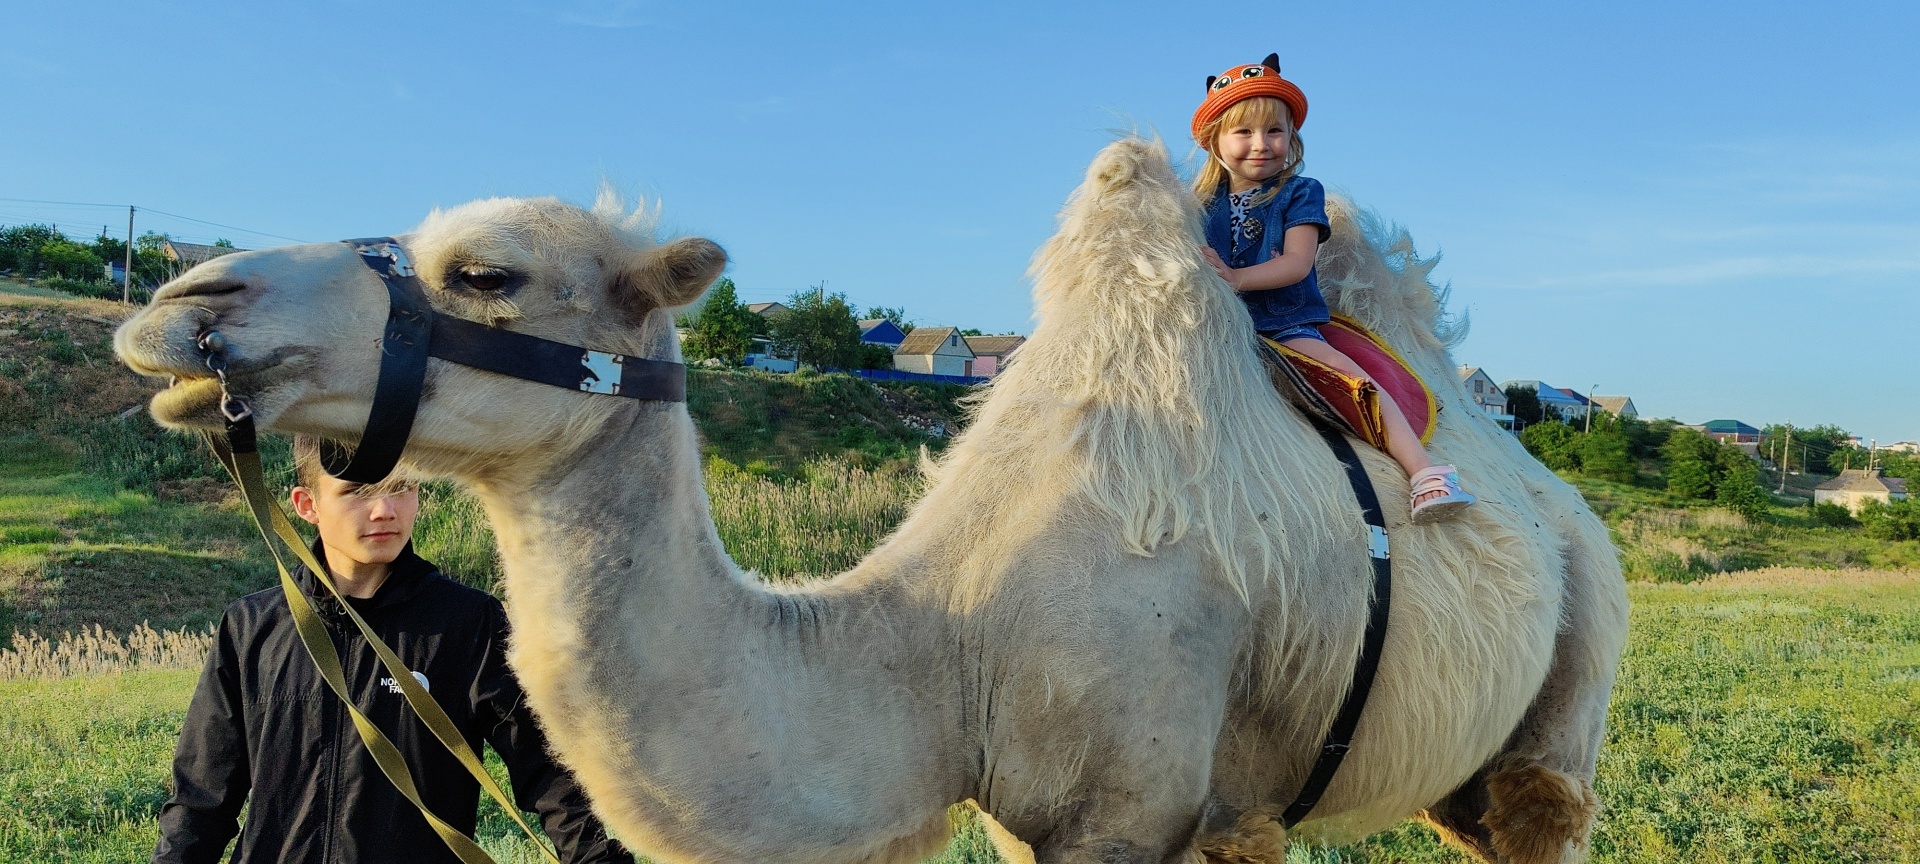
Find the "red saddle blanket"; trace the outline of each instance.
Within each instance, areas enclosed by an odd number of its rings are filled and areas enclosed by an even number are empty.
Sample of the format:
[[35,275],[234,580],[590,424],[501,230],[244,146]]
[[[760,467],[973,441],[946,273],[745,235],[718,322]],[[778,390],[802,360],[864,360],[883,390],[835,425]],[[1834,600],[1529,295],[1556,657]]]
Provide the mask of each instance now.
[[1429,440],[1437,419],[1438,404],[1429,388],[1396,351],[1354,319],[1335,314],[1332,321],[1319,327],[1325,340],[1367,373],[1367,379],[1353,376],[1279,343],[1261,338],[1278,356],[1268,358],[1270,367],[1288,384],[1282,388],[1298,405],[1344,427],[1377,448],[1385,449],[1386,438],[1379,402],[1380,390],[1390,395],[1424,445]]

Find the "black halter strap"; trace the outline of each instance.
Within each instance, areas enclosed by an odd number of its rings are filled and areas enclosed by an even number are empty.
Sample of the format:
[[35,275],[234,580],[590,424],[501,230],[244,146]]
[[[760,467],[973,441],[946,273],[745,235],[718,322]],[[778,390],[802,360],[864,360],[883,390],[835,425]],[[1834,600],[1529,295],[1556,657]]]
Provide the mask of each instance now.
[[406,445],[422,394],[428,357],[432,357],[502,375],[577,391],[645,400],[685,401],[685,366],[679,363],[628,356],[573,346],[445,315],[432,310],[423,286],[400,244],[389,236],[345,241],[381,278],[389,293],[390,309],[382,344],[381,367],[367,424],[350,458],[340,446],[322,445],[322,464],[329,474],[352,483],[375,483],[389,475]]
[[1368,526],[1370,554],[1374,578],[1368,618],[1351,686],[1322,747],[1321,753],[1296,799],[1281,815],[1282,826],[1291,829],[1306,817],[1329,786],[1347,753],[1379,667],[1388,622],[1391,596],[1391,575],[1389,545],[1383,512],[1370,479],[1352,445],[1341,432],[1316,419],[1314,423],[1343,465]]

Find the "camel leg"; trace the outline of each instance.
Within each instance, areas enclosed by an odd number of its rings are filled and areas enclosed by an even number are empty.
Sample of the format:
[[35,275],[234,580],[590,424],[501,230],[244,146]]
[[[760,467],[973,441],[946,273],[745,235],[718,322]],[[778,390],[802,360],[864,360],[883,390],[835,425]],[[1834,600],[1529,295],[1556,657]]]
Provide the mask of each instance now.
[[1577,539],[1569,549],[1563,622],[1549,674],[1530,709],[1499,755],[1463,786],[1421,814],[1449,842],[1486,860],[1505,864],[1573,864],[1587,860],[1587,843],[1599,805],[1591,787],[1603,734],[1606,709],[1627,628],[1627,606],[1617,566],[1594,557]]

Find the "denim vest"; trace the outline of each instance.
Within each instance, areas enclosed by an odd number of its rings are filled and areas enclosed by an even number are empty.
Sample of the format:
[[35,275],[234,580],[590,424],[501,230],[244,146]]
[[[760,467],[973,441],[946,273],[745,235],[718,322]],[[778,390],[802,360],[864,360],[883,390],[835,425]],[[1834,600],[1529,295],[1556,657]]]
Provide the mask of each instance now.
[[[1331,236],[1321,183],[1310,178],[1297,176],[1288,179],[1268,202],[1249,208],[1240,250],[1235,252],[1231,229],[1231,211],[1224,184],[1207,204],[1203,215],[1206,241],[1232,269],[1254,266],[1283,253],[1286,230],[1299,225],[1311,224],[1319,226],[1319,240],[1323,243]],[[1305,278],[1293,285],[1267,290],[1238,292],[1248,308],[1257,331],[1283,330],[1301,325],[1327,323],[1331,314],[1317,286],[1317,271],[1311,268]]]

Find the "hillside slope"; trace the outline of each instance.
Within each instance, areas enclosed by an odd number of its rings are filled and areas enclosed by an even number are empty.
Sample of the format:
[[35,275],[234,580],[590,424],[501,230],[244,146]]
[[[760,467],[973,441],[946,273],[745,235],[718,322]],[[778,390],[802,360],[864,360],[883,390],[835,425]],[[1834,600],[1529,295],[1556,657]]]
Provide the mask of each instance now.
[[[157,383],[136,377],[114,360],[109,340],[126,310],[114,303],[23,293],[0,283],[0,647],[16,629],[54,633],[96,624],[123,631],[143,621],[162,628],[210,624],[233,597],[271,584],[271,565],[216,462],[195,437],[160,431],[143,410]],[[763,521],[760,511],[801,501],[826,531],[854,531],[869,543],[892,527],[913,487],[913,461],[922,446],[938,449],[965,417],[958,401],[968,389],[951,385],[876,384],[844,375],[766,373],[695,368],[689,374],[689,401],[716,484],[715,507],[730,548],[742,547],[755,557],[742,561],[781,577],[833,571],[852,562],[806,554],[791,544],[728,521]],[[497,575],[489,533],[473,501],[446,484],[431,484],[417,536],[423,553],[476,584],[491,587]],[[291,481],[284,440],[266,439],[262,446],[278,482]],[[821,487],[826,475],[889,490],[885,495],[839,494]]]

